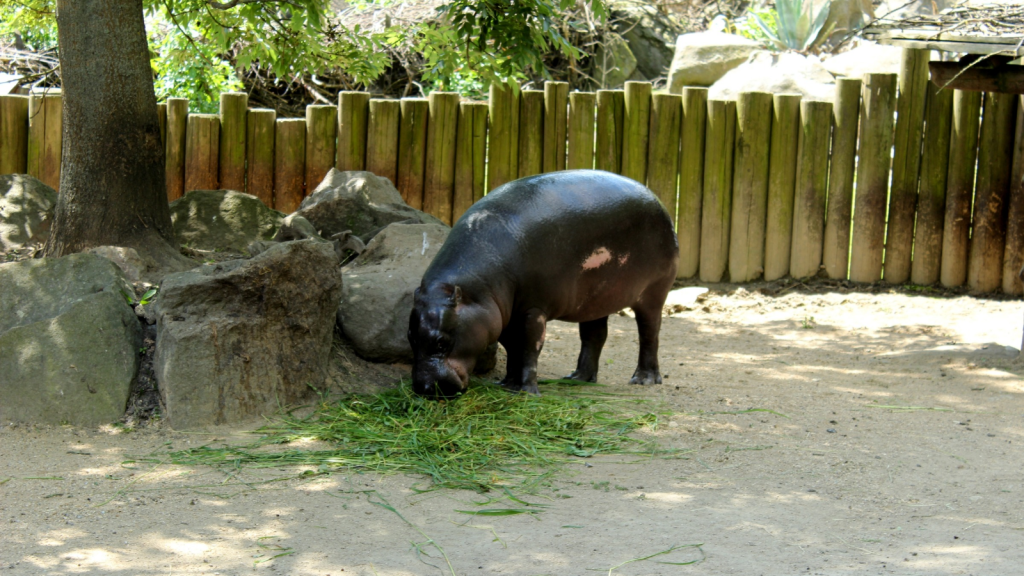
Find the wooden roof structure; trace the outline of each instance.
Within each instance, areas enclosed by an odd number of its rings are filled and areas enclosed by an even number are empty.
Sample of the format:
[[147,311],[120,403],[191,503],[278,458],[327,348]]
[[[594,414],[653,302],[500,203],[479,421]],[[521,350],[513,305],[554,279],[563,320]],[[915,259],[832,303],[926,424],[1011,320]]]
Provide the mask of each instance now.
[[934,50],[961,55],[958,62],[930,62],[932,82],[939,86],[974,91],[988,91],[1024,94],[1024,67],[1009,64],[1013,60],[1024,57],[1024,3],[992,3],[988,4],[967,4],[948,9],[935,16],[917,16],[897,21],[880,19],[864,30],[863,36],[878,43],[910,48]]

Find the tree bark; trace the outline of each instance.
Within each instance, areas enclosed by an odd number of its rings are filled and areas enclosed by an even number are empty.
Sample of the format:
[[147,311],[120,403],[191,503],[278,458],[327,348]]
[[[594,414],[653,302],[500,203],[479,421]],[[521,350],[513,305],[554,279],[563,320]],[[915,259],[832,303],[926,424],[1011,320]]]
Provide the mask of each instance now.
[[174,238],[166,194],[164,157],[144,23],[142,0],[57,0],[58,37],[63,88],[63,160],[59,196],[54,223],[45,251],[47,256],[59,256],[103,245],[130,246],[160,262],[180,258]]

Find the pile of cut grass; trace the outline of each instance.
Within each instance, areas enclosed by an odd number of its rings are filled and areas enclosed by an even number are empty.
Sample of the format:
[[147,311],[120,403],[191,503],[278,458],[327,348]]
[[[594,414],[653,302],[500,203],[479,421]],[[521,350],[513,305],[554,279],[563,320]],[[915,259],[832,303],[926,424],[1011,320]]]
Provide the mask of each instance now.
[[[629,434],[643,427],[655,427],[658,417],[647,400],[595,390],[594,386],[571,381],[543,381],[541,397],[510,393],[494,385],[475,380],[464,394],[451,401],[434,401],[417,396],[406,381],[396,388],[372,395],[348,395],[336,402],[322,403],[308,417],[285,416],[256,431],[264,436],[246,447],[203,447],[164,454],[162,460],[177,464],[252,467],[311,466],[322,472],[341,467],[384,473],[420,474],[431,478],[434,487],[469,489],[482,492],[500,486],[529,487],[545,479],[573,457],[587,457],[597,454],[657,454],[659,450],[653,440],[641,440]],[[330,450],[268,450],[264,447],[311,439],[334,444]]]

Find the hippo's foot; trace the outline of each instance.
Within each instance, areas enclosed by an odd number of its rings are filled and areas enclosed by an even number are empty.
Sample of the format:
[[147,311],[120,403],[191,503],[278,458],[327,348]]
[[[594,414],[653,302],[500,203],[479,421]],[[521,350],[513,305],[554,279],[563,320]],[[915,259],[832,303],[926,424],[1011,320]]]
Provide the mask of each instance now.
[[572,373],[564,377],[564,379],[573,380],[582,382],[586,382],[595,383],[597,380],[597,372],[582,371],[578,369]]
[[662,377],[658,369],[643,369],[639,368],[638,367],[630,381],[630,384],[642,385],[657,384],[662,384]]
[[531,394],[535,396],[540,396],[539,390],[537,386],[536,382],[530,383],[523,383],[507,376],[497,384],[509,392],[521,392]]

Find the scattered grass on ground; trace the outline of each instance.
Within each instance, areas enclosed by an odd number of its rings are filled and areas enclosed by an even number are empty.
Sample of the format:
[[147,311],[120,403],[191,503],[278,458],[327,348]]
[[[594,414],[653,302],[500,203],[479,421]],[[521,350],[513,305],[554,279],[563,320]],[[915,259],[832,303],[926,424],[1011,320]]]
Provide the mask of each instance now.
[[[261,467],[306,466],[322,473],[343,467],[383,473],[421,474],[430,478],[434,487],[466,489],[484,492],[500,486],[530,487],[544,480],[573,457],[587,457],[599,454],[643,454],[652,456],[662,453],[654,441],[630,435],[642,428],[654,429],[659,417],[649,400],[601,391],[599,385],[559,380],[542,382],[540,397],[511,393],[482,381],[474,381],[463,395],[453,400],[439,401],[417,397],[408,382],[376,394],[351,394],[332,402],[321,402],[308,417],[286,415],[255,431],[263,437],[246,446],[206,446],[159,455],[156,461],[184,465],[208,465],[220,467]],[[281,445],[310,440],[324,441],[334,446],[327,450],[280,449]]]

